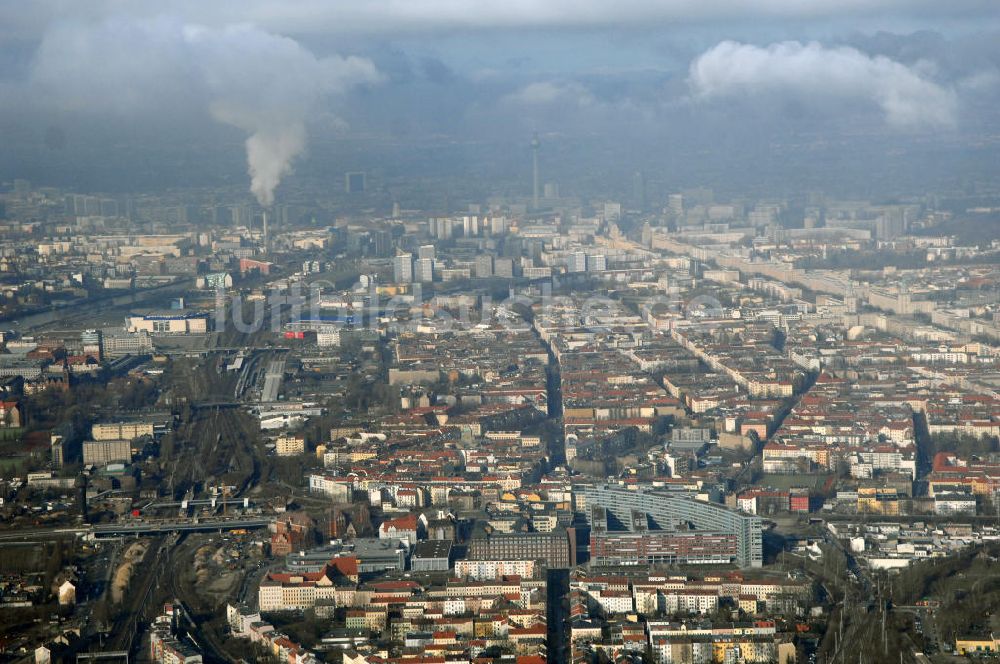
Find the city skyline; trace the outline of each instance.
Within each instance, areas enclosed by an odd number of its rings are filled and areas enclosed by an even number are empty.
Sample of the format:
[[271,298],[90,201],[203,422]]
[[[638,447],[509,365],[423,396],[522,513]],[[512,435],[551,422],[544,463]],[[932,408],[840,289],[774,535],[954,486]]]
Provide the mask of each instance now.
[[397,0],[0,2],[0,663],[310,664],[952,664],[1000,654],[1000,131],[1000,13],[990,0],[912,1],[560,0]]

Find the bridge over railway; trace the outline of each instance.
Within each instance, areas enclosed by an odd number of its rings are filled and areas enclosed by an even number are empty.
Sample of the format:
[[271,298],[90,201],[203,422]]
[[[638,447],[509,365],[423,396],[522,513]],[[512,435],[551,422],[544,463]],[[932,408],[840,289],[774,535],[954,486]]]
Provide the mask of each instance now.
[[147,535],[192,532],[209,532],[231,530],[247,530],[265,528],[273,521],[269,517],[237,517],[232,518],[141,520],[91,526],[88,533],[96,538]]
[[194,409],[226,409],[239,408],[247,404],[235,401],[225,401],[221,400],[219,401],[191,402],[191,407]]

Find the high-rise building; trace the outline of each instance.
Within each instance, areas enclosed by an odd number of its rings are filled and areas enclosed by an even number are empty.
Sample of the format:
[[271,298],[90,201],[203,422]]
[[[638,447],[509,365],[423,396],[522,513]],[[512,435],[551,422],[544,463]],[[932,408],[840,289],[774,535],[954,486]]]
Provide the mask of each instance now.
[[540,190],[539,175],[538,152],[540,147],[540,143],[537,134],[535,134],[531,143],[533,166],[533,197],[532,201],[533,205],[533,209],[537,210],[539,206]]
[[423,245],[418,248],[418,253],[417,255],[418,259],[429,259],[434,260],[436,257],[435,245]]
[[84,210],[85,216],[100,216],[100,198],[90,196],[86,196],[84,202]]
[[414,262],[414,279],[419,282],[424,283],[433,281],[434,275],[434,260],[429,258],[421,258]]
[[52,434],[50,438],[50,442],[51,458],[53,466],[60,469],[65,463],[65,453],[64,440],[63,436],[56,434]]
[[461,221],[448,217],[438,217],[429,220],[429,232],[432,237],[443,239],[451,239],[455,234],[455,229],[460,225]]
[[504,278],[513,278],[514,274],[514,262],[512,258],[506,257],[497,257],[494,262],[494,276]]
[[381,257],[386,257],[391,255],[393,243],[392,242],[392,235],[391,231],[382,229],[374,231],[373,236],[374,251],[376,256]]
[[652,246],[652,242],[653,236],[652,227],[648,221],[643,224],[641,235],[641,242],[643,246],[648,248]]
[[604,219],[608,222],[616,222],[621,219],[621,204],[617,202],[609,202],[604,203]]
[[494,273],[493,266],[493,256],[491,255],[486,254],[476,256],[475,263],[475,273],[477,278],[487,278],[492,277]]
[[119,216],[118,203],[115,199],[101,199],[99,203],[101,216],[108,217],[115,217]]
[[678,217],[684,215],[684,199],[682,194],[669,194],[668,199],[667,212],[673,216]]
[[607,270],[606,261],[606,256],[602,254],[586,255],[586,270],[589,272],[601,272]]
[[345,192],[349,194],[365,192],[366,187],[366,174],[363,172],[349,172],[345,174]]
[[479,235],[480,225],[480,218],[476,215],[471,216],[465,216],[462,218],[463,232],[464,237],[474,237]]
[[407,253],[395,256],[392,261],[393,267],[393,280],[397,283],[409,283],[413,281],[413,263],[412,254]]
[[633,209],[641,211],[645,210],[646,206],[646,184],[645,177],[642,171],[635,171],[632,177],[632,191],[630,204]]
[[81,332],[81,339],[82,351],[84,355],[91,355],[100,361],[102,352],[102,334],[100,330],[92,329],[88,329]]
[[585,272],[587,269],[587,255],[583,252],[574,252],[567,257],[567,268],[569,272]]

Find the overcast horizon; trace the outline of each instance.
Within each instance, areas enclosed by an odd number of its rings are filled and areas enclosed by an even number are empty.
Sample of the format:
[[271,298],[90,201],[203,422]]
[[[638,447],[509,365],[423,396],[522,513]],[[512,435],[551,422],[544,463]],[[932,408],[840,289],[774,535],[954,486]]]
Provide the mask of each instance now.
[[[217,184],[241,177],[245,138],[255,195],[265,203],[283,178],[322,179],[362,167],[394,177],[395,163],[418,146],[446,163],[441,172],[460,177],[471,168],[501,183],[520,178],[532,133],[542,136],[545,176],[579,192],[592,180],[626,180],[638,169],[650,179],[760,192],[809,187],[862,194],[870,182],[894,193],[917,193],[924,188],[994,186],[1000,93],[1000,22],[990,2],[800,2],[773,0],[750,8],[735,2],[524,2],[296,3],[290,7],[259,3],[45,2],[0,4],[0,180],[20,177],[89,191]],[[368,145],[381,164],[349,155],[343,144]]]

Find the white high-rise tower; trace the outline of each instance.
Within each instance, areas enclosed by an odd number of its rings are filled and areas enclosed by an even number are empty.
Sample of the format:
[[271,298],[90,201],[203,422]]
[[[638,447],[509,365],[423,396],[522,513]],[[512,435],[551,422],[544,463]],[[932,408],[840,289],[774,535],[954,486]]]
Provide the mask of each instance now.
[[531,144],[533,159],[533,209],[537,210],[539,207],[539,177],[538,154],[540,144],[537,133],[533,137]]

